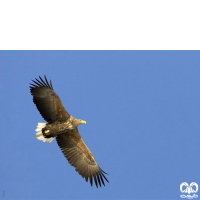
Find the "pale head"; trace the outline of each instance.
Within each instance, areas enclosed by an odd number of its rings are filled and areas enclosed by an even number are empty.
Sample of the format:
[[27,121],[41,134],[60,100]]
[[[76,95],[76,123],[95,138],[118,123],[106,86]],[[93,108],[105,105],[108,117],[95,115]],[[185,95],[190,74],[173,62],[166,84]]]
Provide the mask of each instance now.
[[76,126],[77,126],[81,124],[86,124],[86,121],[79,119],[74,119],[73,121],[73,125]]

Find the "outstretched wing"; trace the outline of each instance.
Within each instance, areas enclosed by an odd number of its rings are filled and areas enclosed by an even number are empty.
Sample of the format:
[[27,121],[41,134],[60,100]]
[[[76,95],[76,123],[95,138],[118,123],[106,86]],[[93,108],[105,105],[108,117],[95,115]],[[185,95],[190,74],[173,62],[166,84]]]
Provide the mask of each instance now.
[[67,159],[70,164],[75,167],[75,169],[86,181],[87,182],[89,177],[91,186],[93,185],[93,179],[98,189],[98,185],[100,185],[100,188],[102,183],[105,187],[104,179],[108,182],[109,182],[105,176],[104,174],[106,174],[98,165],[95,160],[92,154],[82,139],[79,133],[77,128],[76,128],[73,133],[68,133],[62,134],[57,136],[57,142],[62,151],[64,155]]
[[47,122],[51,123],[55,121],[59,121],[62,122],[66,121],[69,117],[70,116],[65,109],[58,95],[54,92],[52,84],[50,79],[50,85],[47,79],[44,75],[45,81],[39,76],[40,80],[36,79],[36,82],[35,80],[31,80],[35,83],[30,85],[30,91],[33,96],[33,101],[37,107],[37,108],[42,116]]

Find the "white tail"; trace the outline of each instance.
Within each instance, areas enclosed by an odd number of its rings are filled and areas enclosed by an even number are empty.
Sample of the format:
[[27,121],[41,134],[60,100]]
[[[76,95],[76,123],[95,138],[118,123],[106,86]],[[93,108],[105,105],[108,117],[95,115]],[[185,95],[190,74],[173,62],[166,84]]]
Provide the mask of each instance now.
[[46,126],[46,123],[38,123],[37,128],[35,131],[36,131],[36,137],[38,140],[42,140],[44,142],[51,143],[53,141],[55,137],[47,138],[44,137],[42,133],[42,129]]

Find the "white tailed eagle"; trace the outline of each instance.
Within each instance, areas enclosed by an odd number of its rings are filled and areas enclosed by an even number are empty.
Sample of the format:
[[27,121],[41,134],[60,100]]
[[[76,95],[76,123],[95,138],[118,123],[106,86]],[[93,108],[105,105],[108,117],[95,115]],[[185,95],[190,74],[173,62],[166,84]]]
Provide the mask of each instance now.
[[76,119],[67,112],[64,107],[58,95],[54,92],[51,80],[48,83],[46,76],[44,76],[45,80],[44,80],[39,76],[40,79],[32,80],[35,83],[30,85],[30,91],[33,97],[33,101],[42,116],[48,123],[38,123],[36,131],[36,138],[45,142],[51,143],[56,137],[58,145],[69,162],[75,169],[86,181],[90,180],[91,187],[93,184],[93,179],[97,188],[103,184],[105,186],[104,180],[108,181],[104,174],[106,174],[98,165],[95,160],[91,152],[86,145],[82,139],[78,131],[78,125],[85,123],[87,121]]

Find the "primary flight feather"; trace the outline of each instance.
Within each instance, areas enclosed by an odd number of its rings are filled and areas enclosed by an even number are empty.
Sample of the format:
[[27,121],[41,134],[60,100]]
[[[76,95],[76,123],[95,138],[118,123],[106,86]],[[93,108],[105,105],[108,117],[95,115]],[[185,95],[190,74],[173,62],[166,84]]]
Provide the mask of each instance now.
[[45,142],[51,143],[55,137],[58,144],[64,155],[68,161],[75,169],[86,181],[90,181],[91,187],[94,180],[96,187],[103,185],[105,186],[104,180],[109,182],[105,176],[106,173],[99,167],[94,158],[91,152],[86,145],[82,139],[78,131],[78,125],[86,123],[84,120],[76,119],[67,112],[64,107],[58,95],[54,92],[51,79],[49,83],[45,75],[43,80],[39,75],[39,79],[33,80],[30,87],[30,91],[33,97],[33,101],[42,116],[48,123],[38,123],[36,131],[36,138]]

